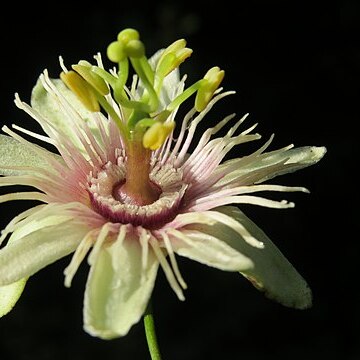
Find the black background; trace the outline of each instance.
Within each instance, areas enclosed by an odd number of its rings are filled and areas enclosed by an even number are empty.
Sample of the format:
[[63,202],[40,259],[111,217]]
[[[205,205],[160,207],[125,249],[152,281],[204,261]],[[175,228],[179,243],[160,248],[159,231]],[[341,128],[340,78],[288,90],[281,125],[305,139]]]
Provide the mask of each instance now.
[[[313,167],[275,179],[274,183],[304,186],[311,190],[311,194],[285,194],[287,199],[296,202],[295,209],[277,210],[246,206],[242,209],[263,228],[309,283],[314,293],[314,307],[304,311],[288,309],[265,298],[238,274],[223,272],[183,259],[178,262],[188,285],[185,302],[178,301],[160,271],[154,294],[154,305],[159,341],[164,360],[197,359],[232,359],[251,360],[274,359],[302,359],[355,360],[360,358],[358,271],[359,242],[357,217],[358,189],[358,143],[356,127],[358,123],[360,49],[359,40],[360,3],[355,0],[333,1],[257,1],[222,2],[112,2],[78,4],[50,3],[42,7],[31,4],[31,10],[16,4],[1,13],[1,78],[0,119],[3,124],[15,123],[28,128],[32,127],[31,119],[17,109],[13,103],[14,93],[18,91],[23,100],[28,101],[32,87],[41,71],[48,67],[51,77],[59,74],[58,56],[62,55],[67,66],[81,59],[91,60],[96,51],[104,52],[108,43],[125,27],[136,27],[147,45],[147,55],[183,36],[194,51],[182,70],[189,75],[189,83],[198,79],[212,66],[217,65],[227,71],[223,86],[238,92],[217,106],[207,120],[210,124],[235,111],[239,115],[249,112],[248,125],[259,123],[257,130],[265,140],[274,132],[273,149],[293,143],[297,146],[308,145],[326,146],[328,151],[323,160]],[[88,269],[84,263],[69,290],[63,286],[63,270],[71,259],[66,257],[32,277],[14,311],[0,320],[0,356],[2,360],[149,359],[142,323],[134,326],[126,337],[110,341],[93,338],[82,330],[82,298]],[[1,204],[1,227],[5,226],[15,213],[28,207],[29,203]],[[234,155],[240,155],[249,151],[246,145],[238,148]]]

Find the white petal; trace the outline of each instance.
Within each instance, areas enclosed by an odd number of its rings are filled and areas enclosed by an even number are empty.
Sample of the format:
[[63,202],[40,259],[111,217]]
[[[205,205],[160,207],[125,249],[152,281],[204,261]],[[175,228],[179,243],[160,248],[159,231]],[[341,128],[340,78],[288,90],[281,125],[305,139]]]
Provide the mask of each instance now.
[[28,279],[24,278],[16,282],[8,285],[2,286],[0,286],[0,317],[4,316],[5,315],[10,312],[20,297],[24,289],[27,280]]
[[30,276],[46,266],[74,251],[85,235],[88,229],[82,226],[68,222],[53,226],[49,226],[33,232],[17,240],[12,242],[0,250],[0,286],[10,284],[17,281],[22,278]]
[[[228,245],[217,237],[212,236],[211,232],[207,233],[202,231],[202,225],[194,225],[195,230],[199,229],[199,231],[184,230],[180,231],[176,230],[169,230],[168,233],[169,234],[176,238],[172,243],[173,249],[178,255],[194,260],[206,265],[227,271],[242,271],[253,267],[253,263],[249,258]],[[205,225],[204,228],[207,229],[213,228]]]
[[251,234],[264,244],[264,249],[256,248],[247,244],[239,234],[227,227],[221,224],[214,226],[208,228],[205,224],[200,226],[201,230],[220,238],[230,246],[242,253],[253,261],[254,267],[241,272],[246,277],[260,290],[265,292],[266,296],[286,306],[302,309],[310,307],[312,302],[312,294],[308,285],[304,279],[271,241],[263,231],[250,220],[236,207],[222,207],[215,210],[231,216],[246,227]]
[[137,238],[129,237],[122,242],[114,241],[103,246],[91,268],[87,283],[84,302],[84,329],[90,334],[105,339],[110,339],[126,335],[132,326],[140,320],[145,310],[153,289],[154,284],[158,267],[158,262],[151,250],[149,251],[146,269],[142,268],[142,258],[141,247]]
[[17,166],[22,167],[39,167],[44,168],[48,167],[48,163],[41,157],[36,154],[32,149],[9,136],[4,135],[0,135],[0,175],[20,175],[26,173],[24,170],[8,169],[5,167],[13,167]]

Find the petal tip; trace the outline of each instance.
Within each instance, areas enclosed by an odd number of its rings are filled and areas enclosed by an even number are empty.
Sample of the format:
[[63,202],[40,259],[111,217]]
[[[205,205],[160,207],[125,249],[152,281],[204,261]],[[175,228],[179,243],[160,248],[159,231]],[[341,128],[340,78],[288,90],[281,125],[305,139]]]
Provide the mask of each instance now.
[[324,146],[312,146],[310,150],[313,154],[313,157],[315,161],[317,161],[321,160],[326,153],[327,152],[327,148]]
[[24,278],[16,282],[5,286],[1,286],[0,289],[0,317],[1,317],[9,313],[13,308],[19,299],[24,289],[27,280],[28,279]]
[[83,328],[85,332],[94,337],[101,338],[99,339],[106,340],[110,340],[121,337],[127,335],[127,331],[126,333],[117,333],[113,331],[106,329],[99,329],[92,326],[90,324],[84,323]]
[[311,308],[313,300],[312,292],[309,286],[304,282],[303,287],[297,291],[292,292],[290,293],[284,294],[280,297],[273,293],[269,292],[264,289],[265,296],[272,300],[277,302],[284,306],[295,309],[300,310],[305,310]]

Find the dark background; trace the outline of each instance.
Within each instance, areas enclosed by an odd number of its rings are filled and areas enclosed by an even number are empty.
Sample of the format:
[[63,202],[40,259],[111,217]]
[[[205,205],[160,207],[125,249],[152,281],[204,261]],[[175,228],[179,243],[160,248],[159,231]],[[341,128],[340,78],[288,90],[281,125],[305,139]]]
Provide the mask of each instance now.
[[[360,330],[358,276],[359,238],[357,228],[358,177],[355,173],[359,146],[356,127],[358,122],[360,47],[359,40],[360,2],[355,0],[332,1],[231,1],[207,2],[187,1],[129,2],[71,5],[52,3],[42,7],[32,4],[31,10],[10,4],[8,10],[1,13],[0,29],[1,39],[0,117],[3,124],[15,123],[31,128],[31,119],[17,109],[13,103],[14,93],[18,91],[23,100],[28,101],[32,87],[43,68],[48,68],[51,76],[57,76],[60,70],[57,56],[62,55],[67,66],[81,59],[91,60],[96,51],[104,52],[119,30],[128,27],[138,28],[147,47],[147,55],[183,36],[194,51],[182,70],[189,75],[189,82],[198,80],[212,66],[217,65],[226,71],[223,87],[237,91],[236,95],[226,99],[214,109],[206,121],[214,122],[235,111],[239,115],[249,112],[248,125],[259,122],[257,130],[267,139],[274,131],[276,135],[271,150],[289,144],[326,146],[328,151],[324,159],[316,166],[276,179],[274,183],[304,186],[311,190],[311,194],[285,194],[286,198],[296,203],[295,209],[277,210],[246,206],[242,209],[263,228],[309,283],[314,293],[314,307],[305,311],[288,309],[265,298],[238,274],[223,272],[179,258],[180,268],[188,284],[185,302],[179,302],[160,271],[154,294],[154,304],[159,342],[165,360],[196,359],[286,360],[306,359],[351,360],[360,359]],[[32,277],[14,311],[0,320],[0,356],[2,360],[149,359],[142,323],[135,325],[126,337],[110,341],[93,338],[82,330],[82,298],[88,269],[84,263],[69,290],[63,286],[63,271],[71,257],[54,264]],[[29,203],[1,204],[1,227]],[[239,156],[248,150],[246,145],[237,149]]]

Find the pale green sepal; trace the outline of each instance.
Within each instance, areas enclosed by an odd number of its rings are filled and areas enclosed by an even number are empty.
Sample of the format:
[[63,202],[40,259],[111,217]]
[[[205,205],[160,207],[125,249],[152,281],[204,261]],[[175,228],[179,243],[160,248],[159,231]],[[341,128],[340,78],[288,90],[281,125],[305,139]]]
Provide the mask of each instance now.
[[23,278],[19,280],[18,281],[8,285],[2,286],[0,286],[0,317],[1,317],[9,313],[13,308],[19,299],[25,287],[27,280],[26,278]]
[[241,273],[250,280],[256,288],[264,292],[266,296],[286,306],[294,308],[303,309],[308,308],[312,306],[312,292],[307,283],[294,267],[262,230],[236,207],[221,207],[220,211],[232,217],[239,222],[243,224],[248,231],[258,240],[264,244],[264,248],[260,249],[250,246],[244,242],[236,241],[234,237],[231,233],[227,232],[225,236],[228,244],[241,251],[250,258],[251,258],[255,265],[253,269],[247,270]]
[[239,160],[238,159],[229,161],[220,166],[225,168],[236,162],[239,164],[238,169],[223,177],[218,183],[219,186],[231,180],[237,179],[241,180],[242,185],[250,185],[256,183],[260,183],[280,175],[291,173],[315,164],[322,159],[326,152],[326,147],[305,146],[303,147],[295,148],[288,150],[281,151],[281,150],[262,154],[250,161],[246,161],[246,157]]
[[22,175],[28,173],[28,171],[24,170],[7,169],[6,167],[13,167],[17,166],[22,167],[46,168],[49,166],[47,161],[33,151],[30,147],[26,145],[21,143],[15,139],[9,136],[0,134],[0,175],[6,175],[4,176],[15,175]]
[[312,293],[307,283],[303,278],[281,252],[272,242],[263,231],[242,213],[238,208],[231,206],[224,206],[213,210],[218,211],[231,217],[243,225],[256,239],[264,244],[264,248],[260,249],[250,245],[237,233],[229,227],[219,223],[213,226],[200,225],[190,226],[220,239],[240,253],[251,259],[254,265],[253,267],[241,272],[256,288],[264,292],[267,297],[286,306],[299,309],[303,309],[311,307],[312,303]]
[[69,221],[55,226],[49,226],[36,231],[32,232],[25,236],[10,243],[0,250],[0,286],[11,284],[25,277],[29,277],[41,269],[74,251],[88,231],[87,227]]
[[[33,89],[31,96],[31,106],[53,125],[55,129],[60,130],[82,151],[85,152],[83,146],[78,138],[78,136],[74,131],[74,119],[72,119],[62,110],[58,99],[45,90],[40,79],[39,79]],[[71,90],[59,79],[50,79],[56,88],[72,107],[81,117],[83,121],[87,123],[91,131],[98,140],[100,136],[97,126],[93,123],[91,111],[88,110]]]
[[84,302],[84,329],[91,335],[104,339],[110,339],[126,335],[132,326],[140,320],[145,310],[152,292],[156,277],[158,266],[158,262],[152,251],[149,251],[146,265],[143,269],[142,262],[142,254],[141,247],[137,239],[133,238],[127,238],[123,242],[115,241],[103,247],[91,268],[86,287]]
[[266,156],[257,164],[255,162],[255,167],[257,166],[262,167],[268,165],[274,164],[286,159],[284,164],[284,168],[279,170],[272,174],[270,174],[260,180],[262,182],[274,177],[284,174],[293,172],[307,167],[315,164],[322,159],[326,152],[326,147],[307,146],[303,146],[305,147],[294,148],[287,151],[283,153],[275,154],[270,153]]

